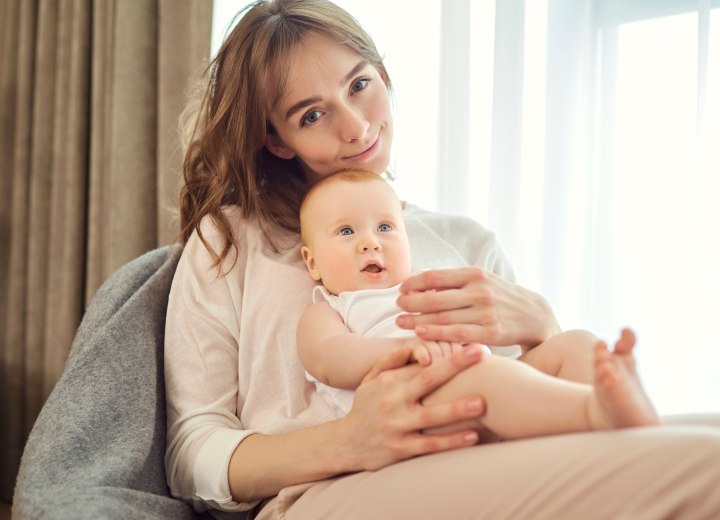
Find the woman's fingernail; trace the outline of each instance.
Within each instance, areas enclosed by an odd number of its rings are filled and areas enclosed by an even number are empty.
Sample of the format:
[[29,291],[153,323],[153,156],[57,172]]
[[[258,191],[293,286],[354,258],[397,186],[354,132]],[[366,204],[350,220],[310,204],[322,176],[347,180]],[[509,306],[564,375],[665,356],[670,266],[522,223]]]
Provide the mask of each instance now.
[[474,399],[469,401],[468,402],[466,406],[468,411],[473,413],[480,412],[482,408],[482,403],[479,399]]
[[463,440],[469,444],[476,444],[478,441],[478,434],[475,432],[471,433],[464,434]]
[[416,326],[415,329],[416,334],[418,335],[422,335],[427,333],[427,328],[423,326]]

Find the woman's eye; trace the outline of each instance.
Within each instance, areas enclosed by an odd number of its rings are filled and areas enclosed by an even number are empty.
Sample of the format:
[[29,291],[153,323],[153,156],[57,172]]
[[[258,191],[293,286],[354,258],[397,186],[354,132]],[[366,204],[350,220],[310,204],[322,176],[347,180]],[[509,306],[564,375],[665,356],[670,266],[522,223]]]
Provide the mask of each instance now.
[[300,121],[300,127],[304,126],[307,124],[312,124],[316,122],[320,119],[321,115],[319,111],[310,111],[303,116]]
[[378,231],[383,232],[387,232],[392,231],[392,227],[390,225],[386,224],[382,224],[378,227]]
[[343,227],[345,228],[341,228],[338,232],[339,235],[349,235],[353,234],[353,232],[352,228],[348,227]]
[[368,79],[358,79],[351,87],[351,92],[356,93],[365,89],[370,80]]

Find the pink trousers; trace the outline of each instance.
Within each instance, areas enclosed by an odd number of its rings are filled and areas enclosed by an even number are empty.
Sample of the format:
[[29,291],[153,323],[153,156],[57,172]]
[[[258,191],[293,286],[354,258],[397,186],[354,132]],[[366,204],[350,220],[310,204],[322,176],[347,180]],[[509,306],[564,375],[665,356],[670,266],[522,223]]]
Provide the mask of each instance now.
[[395,464],[375,472],[363,472],[287,488],[263,507],[256,519],[314,520],[323,519],[361,520],[482,519],[583,519],[720,519],[720,416],[708,416],[677,424],[678,418],[663,426],[552,436],[484,445],[421,457]]

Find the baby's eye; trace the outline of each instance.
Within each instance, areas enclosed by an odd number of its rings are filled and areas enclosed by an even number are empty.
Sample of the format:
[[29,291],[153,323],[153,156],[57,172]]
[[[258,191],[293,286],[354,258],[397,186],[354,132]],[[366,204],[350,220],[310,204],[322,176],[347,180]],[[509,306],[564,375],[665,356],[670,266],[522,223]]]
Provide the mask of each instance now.
[[380,224],[379,228],[378,226],[378,231],[383,232],[387,232],[392,231],[392,227],[388,224]]
[[351,87],[351,92],[355,93],[359,92],[365,89],[370,80],[365,78],[361,79],[360,79],[353,83]]
[[310,111],[301,118],[300,123],[301,128],[307,124],[312,124],[316,122],[320,119],[321,115],[320,111]]
[[342,227],[338,232],[339,235],[350,235],[354,233],[351,227]]

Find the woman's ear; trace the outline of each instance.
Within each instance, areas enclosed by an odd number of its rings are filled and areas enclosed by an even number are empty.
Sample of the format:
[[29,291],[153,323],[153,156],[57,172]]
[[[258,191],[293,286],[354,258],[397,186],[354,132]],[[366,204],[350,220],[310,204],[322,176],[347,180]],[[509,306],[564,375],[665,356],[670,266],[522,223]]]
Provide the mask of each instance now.
[[294,158],[296,154],[291,150],[285,146],[281,139],[276,134],[268,133],[266,138],[265,145],[268,150],[274,155],[282,159],[288,160]]
[[301,250],[301,254],[304,262],[311,277],[316,281],[320,281],[321,277],[319,271],[317,270],[315,260],[310,249],[306,246],[302,246]]

